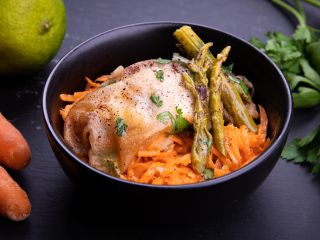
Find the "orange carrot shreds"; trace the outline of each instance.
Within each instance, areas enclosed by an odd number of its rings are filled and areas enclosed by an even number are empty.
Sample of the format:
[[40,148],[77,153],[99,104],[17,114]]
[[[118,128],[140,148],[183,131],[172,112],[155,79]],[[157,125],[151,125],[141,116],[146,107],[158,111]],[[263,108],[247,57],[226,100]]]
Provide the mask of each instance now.
[[265,150],[271,143],[271,141],[268,137],[263,145],[263,150]]
[[[193,170],[191,162],[191,158],[192,134],[187,132],[179,135],[173,135],[161,134],[149,141],[147,146],[142,150],[138,151],[137,158],[129,164],[127,172],[120,177],[132,181],[143,183],[169,185],[193,183],[199,182],[204,180],[202,176]],[[252,132],[245,126],[237,127],[231,124],[224,127],[225,137],[225,144],[227,151],[226,156],[222,155],[213,145],[211,155],[206,167],[214,170],[214,178],[221,177],[246,165],[255,159],[271,143],[270,139],[266,137],[268,120],[265,111],[260,105],[260,122],[257,132]]]
[[160,153],[160,151],[158,150],[140,150],[137,155],[139,158],[144,157],[154,157],[159,155]]
[[259,104],[260,118],[260,124],[258,130],[258,135],[260,136],[261,140],[261,141],[265,141],[266,140],[267,132],[268,120],[266,112],[264,108],[260,105]]
[[[122,76],[124,71],[124,70],[123,66],[119,66],[109,75],[104,75],[98,78],[94,81],[90,79],[90,78],[86,76],[85,78],[87,82],[86,88],[84,91],[76,92],[72,93],[74,94],[60,94],[60,98],[62,101],[74,103],[80,100],[90,92],[102,86],[100,84],[109,80],[113,80]],[[61,108],[60,113],[64,121],[72,106],[72,103],[71,105],[67,105],[62,110]]]
[[223,164],[219,158],[215,159],[217,160],[213,160],[214,162],[215,163],[212,162],[213,165],[214,163],[214,167],[217,168],[221,169],[223,165]]
[[179,154],[186,154],[191,152],[192,142],[188,140],[190,139],[188,137],[184,136],[183,137],[175,135],[170,135],[169,137],[172,139],[175,144],[175,148],[174,146],[175,151]]
[[267,133],[268,120],[267,115],[263,107],[259,105],[260,117],[260,123],[258,127],[257,134],[260,137],[253,137],[249,138],[250,142],[250,145],[256,148],[258,148],[266,141]]
[[239,129],[230,124],[226,126],[225,126],[224,130],[225,134],[225,141],[226,149],[228,153],[227,155],[228,155],[235,166],[237,166],[240,164],[241,160],[241,155],[239,149],[239,145],[236,136],[235,128],[237,129]]
[[[181,154],[174,150],[182,145],[179,144],[186,145],[181,136],[165,135],[160,135],[160,137],[154,139],[157,144],[151,144],[156,150],[150,150],[150,145],[145,148],[149,150],[141,150],[137,153],[138,158],[130,163],[125,178],[129,180],[142,183],[170,185],[194,183],[203,180],[201,175],[193,171],[191,164],[191,152],[190,148],[187,154]],[[164,151],[159,151],[157,145],[159,145],[159,138],[164,142],[169,138],[173,143]]]
[[233,163],[230,159],[224,156],[213,146],[212,149],[212,154],[216,156],[217,156],[217,158],[221,161],[223,165],[227,165],[230,169],[233,169],[234,164]]
[[214,147],[212,153],[217,156],[219,160],[223,161],[223,166],[227,166],[232,171],[237,169],[249,163],[255,158],[262,153],[262,152],[270,143],[270,139],[266,139],[268,121],[266,113],[263,107],[259,106],[260,112],[260,123],[258,127],[258,131],[255,133],[250,131],[246,126],[236,127],[231,124],[225,126],[225,144],[227,151],[227,156],[225,157],[220,154]]
[[67,116],[73,105],[74,104],[69,104],[64,107],[65,108],[60,109],[60,114],[65,122]]
[[[75,92],[72,94],[60,94],[60,99],[63,101],[67,102],[71,102],[71,104],[66,105],[64,108],[60,109],[60,115],[62,116],[63,120],[65,120],[67,115],[72,107],[74,103],[79,101],[89,93],[93,91],[96,88],[88,88],[87,90],[79,92]],[[87,81],[92,81],[89,79],[87,79]],[[100,87],[100,84],[99,85]]]
[[86,89],[95,88],[99,88],[101,85],[102,84],[92,81],[89,77],[85,77],[86,81],[87,81],[87,85]]
[[110,80],[110,75],[103,75],[99,77],[96,79],[96,82],[101,82],[102,83],[107,81]]
[[72,94],[60,94],[60,99],[63,101],[67,102],[71,102],[71,104],[67,104],[64,108],[60,109],[60,115],[62,116],[63,120],[65,120],[74,103],[80,100],[90,92],[93,90],[91,89],[80,92],[75,92],[75,93],[71,95]]
[[128,170],[127,175],[127,179],[133,181],[144,183],[154,184],[169,185],[183,184],[194,183],[202,181],[202,177],[198,174],[193,171],[191,167],[187,166],[191,164],[191,155],[185,157],[175,158],[166,158],[164,162],[154,161],[150,161],[144,164],[144,168],[141,167],[141,163],[137,162],[131,165]]
[[213,159],[213,155],[211,153],[209,156],[209,159],[207,163],[206,167],[211,169],[214,170],[216,166],[215,165],[215,164],[212,159]]
[[224,166],[220,169],[221,168],[214,168],[214,176],[215,178],[223,176],[231,172],[228,167],[229,166]]
[[240,135],[242,146],[240,150],[241,153],[244,157],[244,159],[250,159],[252,158],[254,154],[250,146],[248,128],[244,125],[240,127]]
[[75,94],[60,94],[60,98],[62,101],[71,102],[75,102],[80,100],[81,99],[90,92],[92,91],[89,90],[85,90],[87,91],[77,92],[73,93]]

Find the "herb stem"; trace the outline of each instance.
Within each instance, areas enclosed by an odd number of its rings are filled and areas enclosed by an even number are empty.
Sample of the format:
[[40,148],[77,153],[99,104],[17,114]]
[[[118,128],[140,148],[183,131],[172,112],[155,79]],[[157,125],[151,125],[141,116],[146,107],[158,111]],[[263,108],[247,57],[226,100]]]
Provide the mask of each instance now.
[[302,0],[305,2],[316,7],[320,8],[320,1],[316,0]]
[[289,12],[295,16],[299,23],[299,25],[304,26],[306,26],[306,22],[304,17],[294,8],[288,4],[284,2],[281,0],[272,0],[272,2],[276,4]]
[[298,0],[294,0],[296,6],[301,16],[304,20],[304,22],[306,22],[306,18],[305,13],[303,9],[300,1]]

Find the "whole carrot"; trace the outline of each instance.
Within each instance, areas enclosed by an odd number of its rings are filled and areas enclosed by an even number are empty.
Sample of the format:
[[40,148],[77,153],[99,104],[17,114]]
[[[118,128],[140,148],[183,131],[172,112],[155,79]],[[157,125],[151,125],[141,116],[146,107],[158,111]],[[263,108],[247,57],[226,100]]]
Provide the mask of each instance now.
[[31,158],[31,154],[29,146],[27,142],[20,132],[0,113],[0,164],[12,169],[16,170],[20,170],[26,167],[29,163]]
[[0,215],[5,216],[14,221],[20,221],[26,219],[30,214],[31,210],[31,206],[30,202],[26,193],[10,176],[4,168],[0,166]]

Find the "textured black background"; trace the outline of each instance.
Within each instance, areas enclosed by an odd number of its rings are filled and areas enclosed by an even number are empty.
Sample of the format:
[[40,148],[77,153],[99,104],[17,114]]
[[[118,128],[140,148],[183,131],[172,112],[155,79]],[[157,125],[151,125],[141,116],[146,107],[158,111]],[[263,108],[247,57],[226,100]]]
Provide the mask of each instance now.
[[[154,219],[137,222],[135,216],[129,215],[115,221],[104,210],[102,215],[98,210],[112,207],[99,202],[100,206],[94,206],[95,200],[88,201],[80,198],[77,192],[58,164],[52,152],[42,127],[40,112],[41,92],[50,70],[61,57],[73,47],[86,39],[103,31],[128,24],[150,21],[182,21],[206,25],[226,31],[245,39],[251,36],[264,37],[263,33],[270,30],[291,34],[294,28],[294,21],[286,14],[278,9],[268,1],[260,0],[208,0],[204,1],[186,0],[139,0],[133,1],[117,0],[65,0],[67,12],[67,30],[63,44],[58,54],[43,71],[31,77],[18,79],[1,78],[0,95],[0,111],[20,129],[29,142],[32,150],[32,162],[27,169],[19,173],[11,172],[13,176],[28,193],[33,207],[31,216],[24,222],[14,223],[0,217],[0,239],[130,239],[296,239],[320,239],[320,179],[309,174],[307,167],[295,165],[280,159],[272,173],[256,192],[242,203],[233,203],[223,214],[215,215],[215,209],[220,206],[204,206],[204,214],[212,215],[212,220],[204,222],[199,219],[188,218],[189,223],[170,225],[154,221],[157,217],[157,208],[154,209]],[[320,108],[311,110],[295,112],[293,127],[289,139],[301,136],[313,129],[320,121]],[[310,23],[319,28],[320,22],[319,10],[307,7]]]

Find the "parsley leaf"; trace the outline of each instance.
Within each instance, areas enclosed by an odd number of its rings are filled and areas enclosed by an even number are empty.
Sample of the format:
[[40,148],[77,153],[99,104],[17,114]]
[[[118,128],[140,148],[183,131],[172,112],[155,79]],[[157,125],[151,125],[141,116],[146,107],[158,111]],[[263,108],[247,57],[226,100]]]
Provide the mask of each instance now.
[[306,87],[299,87],[296,92],[293,93],[294,107],[297,108],[308,107],[308,108],[320,105],[320,92],[314,89]]
[[150,99],[157,107],[161,107],[163,105],[163,101],[160,99],[160,97],[154,94],[153,93],[150,97]]
[[[301,147],[305,146],[309,144],[317,138],[318,134],[320,134],[320,127],[316,129],[308,135],[303,138],[304,139],[299,140],[298,145]],[[319,145],[319,149],[320,151],[320,147]]]
[[312,173],[316,174],[320,173],[320,125],[319,127],[309,134],[303,138],[301,139],[295,139],[290,143],[286,146],[281,155],[283,158],[296,163],[307,163],[311,165],[312,167]]
[[174,122],[174,116],[168,111],[164,111],[166,112],[163,112],[157,115],[156,117],[158,121],[164,124],[166,124],[170,121],[169,120],[172,122]]
[[125,120],[119,117],[116,120],[116,131],[117,135],[121,137],[122,136],[126,133],[126,130],[128,126],[124,121]]
[[290,161],[292,161],[296,163],[301,163],[305,161],[306,157],[306,152],[301,149],[298,145],[299,140],[298,139],[294,139],[290,144],[289,143],[283,151],[281,155],[284,158]]
[[155,73],[156,78],[161,82],[165,81],[164,80],[164,71],[160,69],[161,70],[157,70]]
[[177,107],[176,106],[176,110],[177,114],[173,125],[173,132],[176,133],[182,132],[184,130],[190,126],[190,123],[184,118],[182,114],[183,114],[182,109],[181,109]]
[[233,63],[228,66],[225,66],[223,69],[225,73],[230,74],[232,73],[233,67]]
[[176,107],[176,111],[177,113],[175,117],[168,111],[163,112],[157,115],[157,120],[164,124],[166,124],[170,121],[171,121],[172,127],[172,132],[173,134],[178,133],[183,131],[191,126],[189,122],[184,118],[182,114],[183,114],[182,109]]
[[176,111],[179,116],[181,116],[183,113],[181,108],[176,107]]
[[313,39],[314,38],[314,34],[310,29],[309,27],[301,25],[299,25],[296,30],[294,34],[293,33],[293,38],[296,40],[301,40],[307,42],[305,43],[310,43]]
[[160,64],[167,64],[171,62],[171,60],[161,58],[160,56],[157,60],[156,58],[156,62]]

